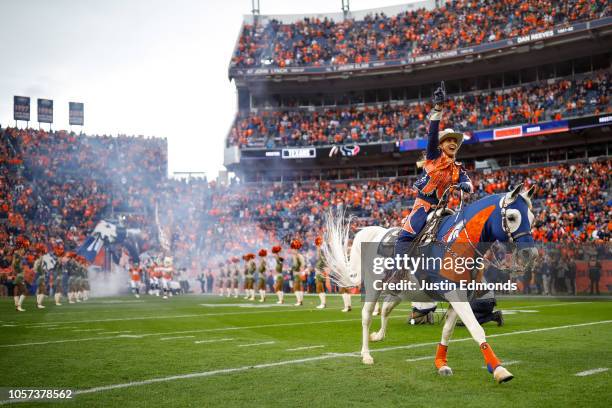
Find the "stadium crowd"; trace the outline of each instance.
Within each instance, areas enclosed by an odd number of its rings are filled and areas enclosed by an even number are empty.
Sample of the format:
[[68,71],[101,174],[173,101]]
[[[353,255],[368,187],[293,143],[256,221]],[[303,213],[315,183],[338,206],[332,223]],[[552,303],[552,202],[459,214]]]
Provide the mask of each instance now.
[[[426,131],[424,119],[431,108],[431,104],[415,101],[406,105],[374,105],[358,107],[340,107],[315,111],[295,108],[280,110],[239,113],[229,133],[227,143],[242,147],[261,146],[270,147],[380,142],[425,137]],[[583,79],[558,79],[554,81],[544,81],[501,91],[479,92],[451,97],[448,102],[448,119],[454,129],[466,132],[505,125],[539,122],[583,115],[612,112],[612,103],[610,99],[612,84],[609,71],[602,71]]]
[[232,57],[231,66],[240,67],[252,67],[269,66],[278,67],[339,65],[397,59],[462,48],[548,30],[558,25],[568,24],[576,21],[597,19],[612,14],[612,6],[606,0],[574,0],[561,2],[538,0],[519,1],[512,0],[479,2],[475,1],[456,0],[443,2],[439,7],[429,10],[424,8],[388,16],[382,12],[369,15],[361,20],[348,18],[337,22],[327,18],[309,17],[287,24],[274,19],[262,24],[244,24]]
[[[398,225],[399,221],[407,216],[416,195],[412,187],[413,178],[400,180],[341,183],[318,182],[309,185],[287,184],[269,185],[267,190],[262,193],[261,186],[239,186],[211,189],[210,208],[206,210],[211,221],[206,235],[217,237],[210,247],[210,254],[227,251],[248,252],[265,245],[266,242],[288,242],[296,236],[311,244],[322,232],[322,214],[329,208],[341,205],[357,217],[354,228],[374,224],[386,227]],[[542,242],[572,242],[609,241],[612,227],[610,220],[610,198],[606,196],[611,180],[612,160],[587,164],[576,164],[537,168],[508,170],[500,170],[487,174],[475,171],[470,174],[476,190],[471,199],[477,199],[485,195],[507,191],[512,186],[523,182],[526,186],[537,185],[537,190],[534,202],[535,221],[533,231],[535,239]],[[244,236],[243,241],[231,238],[238,235]],[[451,205],[459,204],[456,198],[451,201]]]
[[121,136],[117,137],[76,135],[64,131],[48,132],[43,130],[6,128],[0,130],[2,141],[0,145],[0,240],[3,244],[0,250],[0,272],[9,270],[16,250],[21,252],[27,279],[33,280],[32,268],[36,258],[47,252],[52,252],[59,257],[74,256],[76,250],[100,219],[114,212],[126,212],[137,218],[141,216],[155,190],[146,188],[157,185],[166,175],[167,149],[166,140]]
[[[15,279],[16,265],[23,269],[27,284],[35,285],[34,264],[37,258],[50,251],[63,261],[72,257],[100,219],[121,217],[126,226],[143,230],[140,251],[159,248],[161,241],[165,241],[177,268],[194,277],[205,271],[215,273],[218,262],[279,244],[287,251],[291,240],[298,239],[304,243],[303,252],[312,265],[315,258],[315,239],[322,234],[322,214],[328,208],[341,205],[357,217],[354,228],[366,225],[395,226],[407,215],[415,196],[412,186],[414,179],[377,180],[348,183],[315,182],[307,184],[264,184],[250,185],[233,182],[226,187],[203,179],[189,182],[166,178],[167,149],[165,140],[136,137],[110,137],[77,135],[61,131],[49,133],[42,130],[0,129],[0,225],[0,279],[5,282]],[[498,170],[488,174],[474,171],[470,172],[475,188],[473,200],[485,194],[502,192],[521,182],[538,187],[534,208],[536,220],[532,231],[537,241],[557,243],[566,246],[584,242],[610,242],[611,232],[609,188],[612,160],[599,162],[567,164],[539,168]]]

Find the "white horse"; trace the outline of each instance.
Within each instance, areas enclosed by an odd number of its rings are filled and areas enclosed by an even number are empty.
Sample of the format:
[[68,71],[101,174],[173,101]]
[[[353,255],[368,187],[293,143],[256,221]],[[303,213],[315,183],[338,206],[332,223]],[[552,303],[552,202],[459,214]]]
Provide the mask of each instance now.
[[[445,231],[455,231],[454,238],[463,232],[468,236],[465,226],[469,219],[482,212],[482,208],[490,209],[483,233],[478,237],[468,237],[471,243],[486,242],[505,242],[512,241],[528,244],[534,244],[530,231],[534,217],[531,211],[531,198],[534,192],[533,188],[523,193],[520,186],[506,194],[488,196],[467,206],[455,216],[451,216],[442,222],[437,238],[441,241]],[[350,219],[346,220],[341,212],[328,214],[322,250],[330,269],[330,276],[342,287],[353,287],[362,285],[362,243],[380,243],[389,229],[376,226],[365,227],[356,233],[349,253]],[[485,332],[478,322],[468,302],[448,299],[449,306],[436,359],[436,365],[440,375],[452,375],[452,371],[446,361],[446,350],[458,317],[462,320],[473,338],[481,348],[489,369],[498,383],[504,382],[513,378],[512,374],[503,367],[486,342]],[[381,329],[377,332],[369,333],[374,307],[382,290],[367,298],[362,309],[362,345],[361,354],[363,363],[370,364],[374,362],[369,349],[369,341],[383,341],[386,332],[389,314],[401,300],[399,296],[388,296],[384,298],[381,316]],[[537,254],[537,250],[532,245],[517,252],[524,263],[531,261]],[[412,292],[412,300],[431,301],[421,290]],[[489,366],[491,361],[495,362],[494,367]]]

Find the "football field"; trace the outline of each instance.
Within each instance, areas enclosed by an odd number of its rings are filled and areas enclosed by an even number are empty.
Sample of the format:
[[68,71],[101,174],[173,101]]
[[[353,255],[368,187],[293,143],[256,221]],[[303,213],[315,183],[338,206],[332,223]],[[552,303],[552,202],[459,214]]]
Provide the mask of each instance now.
[[[505,325],[499,328],[492,322],[484,326],[490,344],[516,379],[498,386],[485,368],[479,349],[464,327],[456,327],[449,349],[449,364],[455,372],[452,377],[438,377],[432,359],[441,333],[441,325],[407,326],[409,303],[400,304],[393,313],[385,341],[371,344],[375,365],[364,366],[359,355],[361,326],[359,297],[353,296],[353,312],[341,313],[341,297],[328,297],[328,309],[315,310],[319,298],[307,296],[303,307],[293,307],[294,297],[286,296],[289,305],[275,305],[276,296],[263,304],[240,299],[192,295],[165,300],[153,297],[94,298],[85,303],[57,307],[48,302],[45,310],[35,310],[32,296],[25,301],[26,313],[16,313],[11,299],[0,299],[0,385],[4,392],[1,404],[7,404],[7,389],[73,389],[72,400],[15,403],[8,406],[122,407],[291,406],[458,406],[507,407],[611,406],[612,400],[612,308],[612,302],[598,299],[501,299],[497,306],[504,311]],[[376,316],[371,330],[377,330],[381,320]]]

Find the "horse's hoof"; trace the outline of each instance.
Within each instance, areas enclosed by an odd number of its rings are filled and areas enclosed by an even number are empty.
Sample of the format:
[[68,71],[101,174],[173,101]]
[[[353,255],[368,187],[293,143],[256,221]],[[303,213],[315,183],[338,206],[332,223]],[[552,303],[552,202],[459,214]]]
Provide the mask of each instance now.
[[442,376],[452,376],[453,374],[452,369],[449,367],[447,366],[443,366],[438,369],[438,374]]
[[369,355],[364,355],[366,356],[362,356],[362,360],[363,364],[370,365],[374,364],[374,362],[373,358]]
[[383,336],[378,333],[380,332],[374,332],[370,334],[370,340],[373,342],[378,342],[383,340],[384,338]]
[[498,366],[495,370],[493,374],[495,381],[499,384],[512,380],[514,377],[508,370],[501,366]]

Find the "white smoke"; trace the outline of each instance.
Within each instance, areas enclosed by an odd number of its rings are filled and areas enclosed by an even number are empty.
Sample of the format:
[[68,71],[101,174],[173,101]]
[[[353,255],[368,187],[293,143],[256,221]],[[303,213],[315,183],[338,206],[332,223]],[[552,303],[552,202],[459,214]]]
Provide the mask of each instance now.
[[129,276],[127,271],[118,265],[112,264],[110,273],[102,271],[97,267],[89,267],[88,274],[91,291],[90,293],[91,297],[102,297],[124,295],[127,293],[129,286]]

